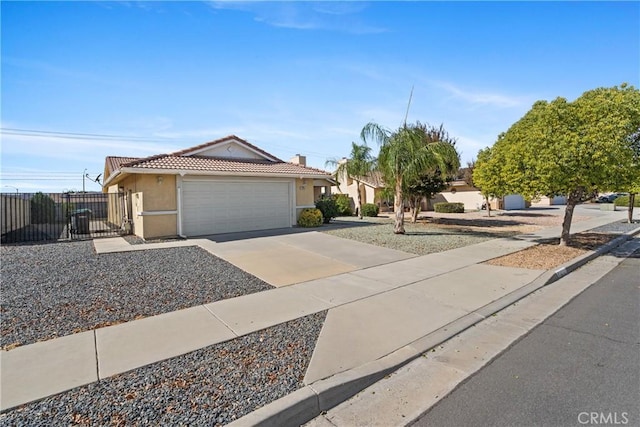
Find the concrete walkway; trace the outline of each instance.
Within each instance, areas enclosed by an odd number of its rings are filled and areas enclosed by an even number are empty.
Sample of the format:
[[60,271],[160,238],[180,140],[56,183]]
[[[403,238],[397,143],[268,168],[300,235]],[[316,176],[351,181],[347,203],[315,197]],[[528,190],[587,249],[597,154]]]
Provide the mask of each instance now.
[[[375,363],[391,356],[403,363],[434,340],[475,323],[492,314],[515,293],[528,292],[531,285],[548,279],[554,272],[483,265],[484,261],[534,245],[534,239],[558,236],[558,229],[548,229],[524,239],[498,239],[441,253],[418,256],[350,241],[315,232],[222,242],[203,239],[129,246],[123,238],[94,240],[97,253],[197,245],[274,284],[275,289],[54,339],[0,352],[0,410],[6,409],[139,367],[179,355],[323,310],[329,311],[304,380],[309,387],[299,391],[294,400],[306,393],[317,402],[320,388],[331,389],[333,382],[344,382],[351,378],[374,378],[366,372],[380,373],[382,368],[376,370]],[[590,229],[624,217],[624,212],[611,212],[574,224],[572,232]],[[310,260],[315,267],[306,272],[304,260]],[[284,249],[286,256],[274,256]],[[266,408],[258,418],[273,409]]]

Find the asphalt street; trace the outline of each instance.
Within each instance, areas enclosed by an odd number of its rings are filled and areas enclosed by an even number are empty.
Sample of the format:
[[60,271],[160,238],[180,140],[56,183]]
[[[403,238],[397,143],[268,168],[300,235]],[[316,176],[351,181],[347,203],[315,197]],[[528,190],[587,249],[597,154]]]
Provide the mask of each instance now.
[[536,328],[419,418],[412,426],[552,426],[619,425],[640,426],[640,249]]

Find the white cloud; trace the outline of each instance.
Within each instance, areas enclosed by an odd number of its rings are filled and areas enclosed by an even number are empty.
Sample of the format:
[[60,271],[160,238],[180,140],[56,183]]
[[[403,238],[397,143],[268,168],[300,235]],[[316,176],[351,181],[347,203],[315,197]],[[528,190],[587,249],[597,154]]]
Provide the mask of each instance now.
[[366,24],[358,17],[358,13],[366,9],[366,3],[362,2],[270,2],[259,1],[255,2],[235,1],[212,1],[208,4],[215,10],[229,9],[253,13],[255,21],[276,27],[303,30],[317,30],[334,31],[355,34],[374,34],[386,32],[387,28]]
[[499,108],[504,108],[519,107],[530,103],[529,97],[508,95],[478,90],[463,89],[453,83],[438,81],[430,81],[431,85],[446,92],[452,97],[475,106],[491,106]]

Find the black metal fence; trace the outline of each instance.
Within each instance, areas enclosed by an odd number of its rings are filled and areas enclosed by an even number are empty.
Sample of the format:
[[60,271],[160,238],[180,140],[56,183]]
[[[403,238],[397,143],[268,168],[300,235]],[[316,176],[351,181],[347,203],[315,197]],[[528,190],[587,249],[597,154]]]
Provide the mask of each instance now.
[[86,239],[117,236],[123,234],[124,205],[122,194],[114,193],[39,193],[0,193],[1,203],[0,209],[1,231],[1,243],[8,243]]

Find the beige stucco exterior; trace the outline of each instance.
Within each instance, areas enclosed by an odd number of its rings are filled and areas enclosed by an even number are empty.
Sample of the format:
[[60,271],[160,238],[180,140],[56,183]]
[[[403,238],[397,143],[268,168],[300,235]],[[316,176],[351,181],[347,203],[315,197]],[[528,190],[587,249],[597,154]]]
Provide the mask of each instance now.
[[[149,239],[174,236],[178,235],[178,203],[177,190],[179,184],[177,175],[133,174],[125,177],[116,184],[108,187],[107,191],[111,193],[124,192],[125,213],[131,220],[132,232],[145,239]],[[295,224],[302,209],[315,206],[317,195],[322,193],[323,189],[329,189],[332,182],[321,180],[316,180],[309,178],[297,178],[292,180],[295,190]],[[109,209],[109,220],[115,224],[122,225],[122,220],[119,213],[120,206],[111,205]]]
[[444,191],[436,195],[431,201],[429,209],[433,210],[433,204],[441,202],[458,203],[463,203],[465,210],[479,210],[483,202],[483,196],[477,188],[470,186],[465,181],[453,181],[449,187]]
[[[321,194],[330,194],[330,186],[334,184],[329,173],[306,166],[306,157],[297,154],[288,162],[284,162],[235,135],[231,135],[223,138],[169,154],[152,156],[143,159],[110,156],[106,158],[104,192],[124,194],[109,209],[109,220],[146,239],[182,235],[192,236],[210,229],[222,232],[260,229],[261,226],[274,228],[295,225],[301,209],[315,206],[315,202]],[[284,187],[280,184],[286,184],[286,203]],[[234,209],[241,209],[236,215]]]
[[358,190],[360,193],[362,205],[368,203],[376,204],[380,207],[383,206],[379,196],[383,189],[382,187],[375,187],[368,183],[361,181],[357,181],[345,174],[339,179],[339,182],[331,189],[333,193],[344,194],[350,198],[351,203],[351,207],[355,213],[356,204],[358,199]]
[[[167,174],[162,175],[148,174],[131,174],[108,188],[109,193],[123,192],[125,194],[126,214],[131,220],[134,234],[146,239],[173,236],[177,235],[177,207],[176,176]],[[120,225],[123,219],[119,217],[119,206],[109,206],[109,221]]]

